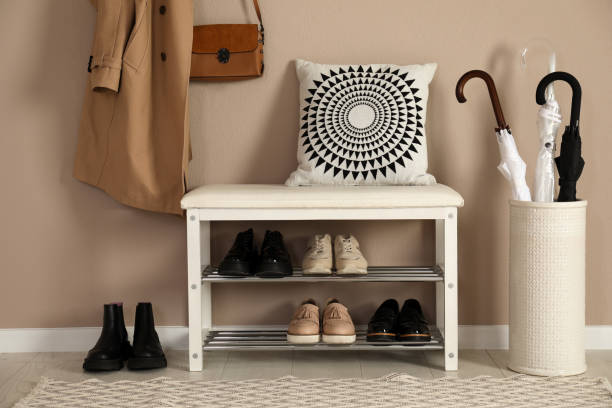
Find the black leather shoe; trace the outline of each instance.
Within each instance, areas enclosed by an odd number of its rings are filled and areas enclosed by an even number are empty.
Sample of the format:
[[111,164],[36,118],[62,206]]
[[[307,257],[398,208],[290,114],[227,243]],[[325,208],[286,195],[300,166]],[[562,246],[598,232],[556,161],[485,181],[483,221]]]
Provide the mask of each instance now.
[[168,365],[157,334],[155,330],[153,313],[151,303],[138,303],[136,310],[133,345],[133,355],[128,359],[127,364],[128,369],[138,370],[139,369],[147,369],[162,368]]
[[254,237],[253,230],[249,228],[249,230],[238,233],[236,237],[233,245],[219,265],[219,274],[230,276],[238,276],[242,277],[251,275],[254,271],[254,267],[257,260],[257,252],[254,246]]
[[398,318],[398,340],[409,342],[427,342],[431,340],[431,334],[428,327],[428,323],[424,316],[419,302],[415,299],[409,299],[405,301]]
[[263,277],[282,277],[292,275],[292,268],[290,256],[284,245],[283,238],[280,232],[276,231],[266,231],[262,246],[258,264],[256,270],[256,276]]
[[123,309],[121,304],[106,304],[104,308],[103,328],[99,338],[95,345],[88,353],[83,364],[83,369],[90,371],[105,371],[120,370],[123,366],[123,362],[130,357],[132,350],[129,343],[123,315]]
[[372,342],[391,342],[396,340],[397,334],[397,322],[399,311],[399,307],[398,302],[394,299],[388,299],[381,304],[371,319],[368,325],[367,341]]

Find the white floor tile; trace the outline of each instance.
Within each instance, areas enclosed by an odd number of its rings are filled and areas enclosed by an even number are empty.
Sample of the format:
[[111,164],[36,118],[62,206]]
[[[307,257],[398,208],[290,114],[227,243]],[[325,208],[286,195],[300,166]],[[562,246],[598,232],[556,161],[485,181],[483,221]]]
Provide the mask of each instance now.
[[586,356],[587,368],[586,375],[594,377],[605,377],[612,382],[612,350],[586,350]]
[[449,377],[468,378],[482,375],[486,375],[496,377],[503,377],[503,373],[488,354],[486,350],[459,350],[459,370],[455,372],[444,370],[444,356],[443,352],[435,351],[426,351],[425,354],[428,364],[429,362],[431,372],[434,378],[443,377]]
[[261,379],[271,379],[291,375],[292,363],[292,351],[283,351],[279,352],[273,351],[232,351],[222,372],[221,379],[226,380]]
[[379,378],[394,373],[401,373],[424,379],[431,379],[432,375],[423,351],[408,351],[372,351],[362,352],[360,356],[363,378]]
[[502,372],[505,377],[508,377],[519,374],[508,368],[509,350],[487,350],[487,352],[491,358]]
[[360,358],[360,353],[356,351],[301,351],[294,351],[293,368],[293,375],[300,378],[361,378],[362,374]]

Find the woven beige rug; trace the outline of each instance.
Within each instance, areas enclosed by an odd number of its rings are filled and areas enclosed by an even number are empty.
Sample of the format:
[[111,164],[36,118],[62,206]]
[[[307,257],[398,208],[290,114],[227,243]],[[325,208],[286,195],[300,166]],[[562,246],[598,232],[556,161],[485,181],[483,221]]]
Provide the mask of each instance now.
[[505,407],[583,407],[612,407],[612,389],[609,382],[602,378],[570,377],[545,378],[520,375],[507,378],[478,377],[470,379],[450,379],[422,380],[408,375],[394,374],[378,379],[300,379],[293,377],[285,377],[275,380],[220,381],[180,381],[167,378],[161,378],[145,381],[122,381],[109,383],[94,379],[76,383],[72,383],[43,378],[30,395],[21,400],[15,407],[52,407],[56,408],[75,407],[131,407],[249,407],[283,408],[308,407],[358,408],[409,407]]

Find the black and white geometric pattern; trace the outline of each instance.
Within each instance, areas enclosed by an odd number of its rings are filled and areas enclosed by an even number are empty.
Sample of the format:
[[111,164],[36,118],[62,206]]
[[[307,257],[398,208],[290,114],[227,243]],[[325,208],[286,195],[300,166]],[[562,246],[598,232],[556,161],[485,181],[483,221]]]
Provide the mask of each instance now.
[[316,160],[316,167],[324,165],[324,172],[332,171],[334,176],[341,174],[344,179],[351,177],[356,180],[360,177],[366,179],[369,175],[375,179],[380,175],[385,176],[387,171],[395,172],[397,166],[405,167],[404,160],[412,160],[411,154],[418,153],[417,146],[422,144],[418,137],[423,137],[423,125],[420,113],[423,109],[419,102],[423,101],[418,95],[419,89],[412,87],[415,79],[407,79],[408,72],[400,73],[399,69],[379,68],[374,71],[371,66],[366,68],[359,66],[355,69],[350,65],[346,70],[341,67],[336,71],[331,69],[326,73],[321,73],[321,80],[314,80],[315,87],[308,90],[310,96],[305,99],[306,105],[302,119],[302,144],[307,147],[308,161]]
[[301,68],[311,66],[316,68],[307,75],[309,84],[301,90],[301,122],[298,157],[301,163],[308,163],[301,170],[314,173],[317,182],[328,180],[341,184],[412,184],[414,180],[405,180],[405,174],[414,179],[415,173],[422,176],[426,175],[425,112],[430,78],[418,80],[424,66],[433,74],[436,65],[401,67],[386,65],[327,66],[298,61],[298,76]]
[[92,408],[153,407],[230,407],[251,408],[255,407],[278,408],[311,407],[358,408],[364,407],[391,408],[410,406],[426,408],[468,408],[476,407],[499,408],[515,407],[528,408],[553,407],[609,407],[612,402],[610,384],[605,378],[589,378],[577,376],[544,378],[520,375],[505,378],[477,377],[469,379],[441,378],[434,380],[422,380],[403,374],[394,374],[378,379],[303,379],[288,377],[272,380],[212,381],[182,381],[169,378],[160,378],[143,381],[128,381],[108,382],[92,379],[77,383],[72,383],[44,378],[27,397],[17,403],[16,408],[57,408],[88,407]]

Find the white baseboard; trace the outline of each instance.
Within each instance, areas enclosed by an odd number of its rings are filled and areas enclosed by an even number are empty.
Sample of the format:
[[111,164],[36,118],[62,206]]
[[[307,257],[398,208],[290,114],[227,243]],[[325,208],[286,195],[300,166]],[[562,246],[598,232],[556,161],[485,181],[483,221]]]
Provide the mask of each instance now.
[[[96,342],[100,334],[101,327],[79,327],[75,328],[34,328],[0,329],[0,353],[27,352],[81,352],[89,350]],[[181,326],[156,326],[162,345],[167,348],[183,350],[188,348],[188,328]],[[131,340],[133,335],[133,327],[126,327]]]
[[[0,353],[27,352],[84,352],[91,348],[96,341],[100,333],[100,327],[84,327],[80,328],[36,328],[0,329]],[[459,347],[466,349],[508,349],[508,325],[461,325],[459,329]],[[157,331],[164,347],[171,349],[184,350],[188,349],[188,328],[181,326],[158,326]],[[587,326],[585,332],[585,349],[612,349],[612,325],[600,326]],[[245,329],[249,326],[221,326],[214,328],[227,330],[238,329]],[[132,337],[133,327],[128,327],[130,338]],[[278,328],[283,326],[270,326],[270,328]]]
[[466,349],[508,349],[508,342],[509,325],[459,325],[459,347]]

